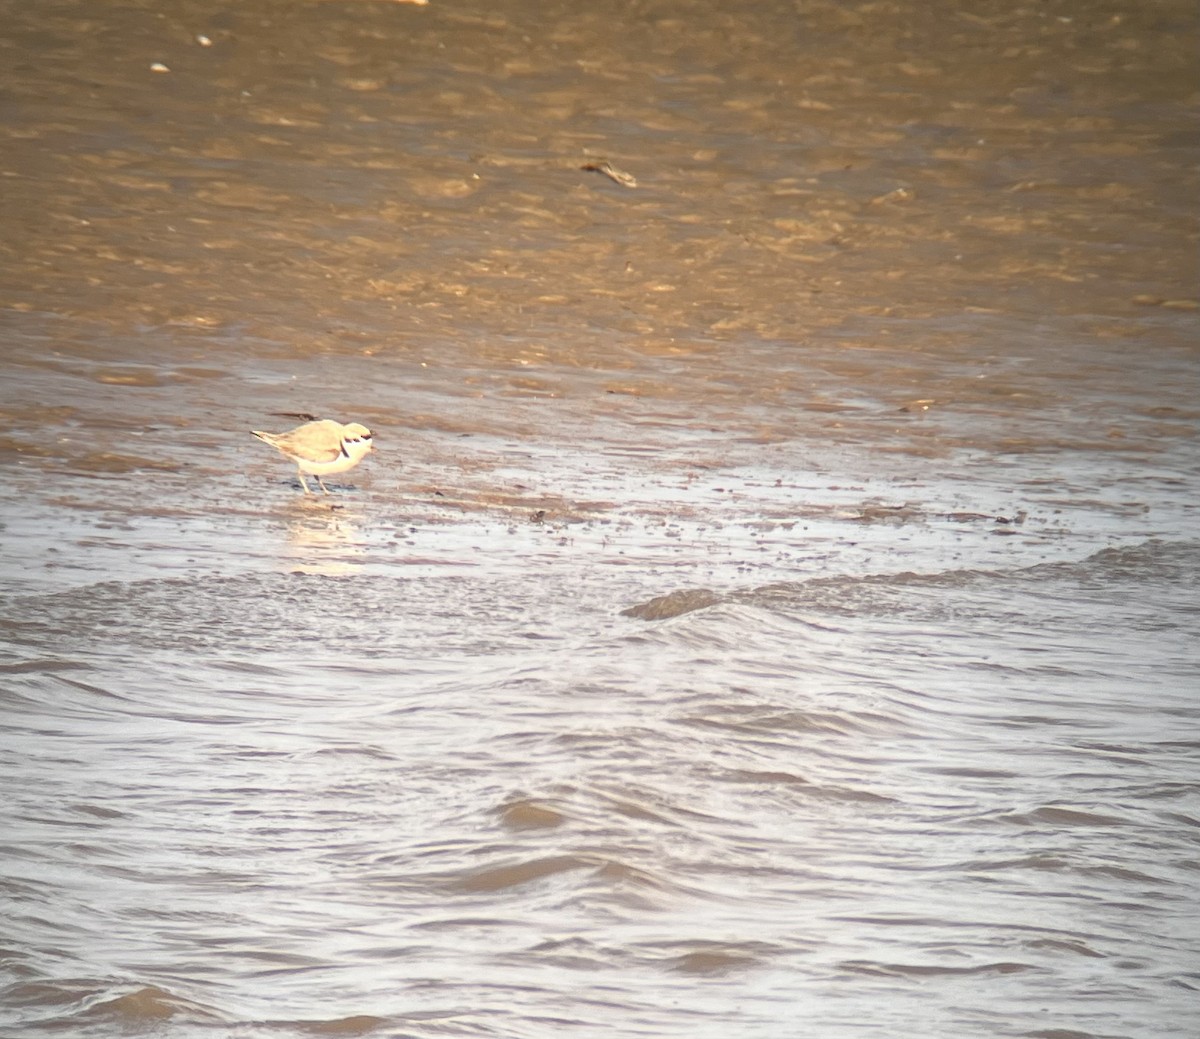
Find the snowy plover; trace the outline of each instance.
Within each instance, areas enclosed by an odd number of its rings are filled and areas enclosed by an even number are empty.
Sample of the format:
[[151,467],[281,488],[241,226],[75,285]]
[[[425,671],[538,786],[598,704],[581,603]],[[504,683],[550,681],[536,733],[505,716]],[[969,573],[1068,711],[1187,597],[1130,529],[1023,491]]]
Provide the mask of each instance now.
[[277,434],[251,430],[252,434],[278,450],[297,464],[300,481],[306,493],[311,493],[304,474],[315,476],[323,492],[329,493],[320,477],[346,471],[358,464],[373,448],[373,435],[368,428],[358,423],[343,424],[332,420],[310,421],[287,432]]

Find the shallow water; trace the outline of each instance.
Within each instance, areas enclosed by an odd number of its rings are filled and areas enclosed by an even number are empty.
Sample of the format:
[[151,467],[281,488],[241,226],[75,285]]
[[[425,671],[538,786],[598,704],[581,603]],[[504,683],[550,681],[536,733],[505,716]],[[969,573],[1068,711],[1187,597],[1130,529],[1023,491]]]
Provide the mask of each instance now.
[[[1190,5],[843,5],[323,3],[96,7],[66,0],[8,11],[4,39],[0,542],[1,1028],[5,1036],[750,1036],[1193,1036],[1198,1018],[1200,528],[1197,524],[1196,82]],[[309,413],[368,422],[379,449],[324,496],[303,496],[288,464],[245,431],[288,428]],[[606,161],[637,178],[631,189],[586,166]]]

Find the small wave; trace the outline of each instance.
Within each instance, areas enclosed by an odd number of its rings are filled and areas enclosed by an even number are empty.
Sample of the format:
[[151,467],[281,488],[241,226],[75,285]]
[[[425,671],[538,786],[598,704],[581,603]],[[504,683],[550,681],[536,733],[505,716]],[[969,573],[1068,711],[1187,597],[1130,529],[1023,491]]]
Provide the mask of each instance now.
[[1055,828],[1066,827],[1113,827],[1130,825],[1130,820],[1115,816],[1059,806],[1047,805],[1028,812],[1019,812],[1007,813],[1000,817],[1002,821],[1023,825],[1043,826],[1048,825]]
[[[921,573],[909,571],[879,574],[821,576],[799,581],[778,582],[722,593],[706,587],[676,589],[622,609],[621,615],[645,621],[662,621],[725,603],[749,605],[774,612],[810,611],[834,615],[910,616],[915,612],[928,616],[977,614],[999,619],[1004,589],[1007,582],[1064,583],[1072,586],[1105,589],[1126,582],[1145,583],[1159,589],[1164,582],[1191,592],[1200,578],[1200,547],[1194,542],[1168,542],[1152,539],[1133,545],[1102,549],[1080,560],[1042,563],[1008,569],[984,570],[969,568]],[[929,597],[922,592],[967,590],[978,587],[997,593],[972,603],[956,600],[947,606],[941,596]]]
[[522,799],[510,802],[500,807],[497,811],[503,824],[513,830],[554,828],[563,824],[567,817],[559,811],[534,801]]
[[708,589],[701,588],[679,590],[655,597],[645,602],[627,608],[621,611],[621,615],[648,621],[668,619],[711,606],[723,601],[723,597]]
[[14,675],[21,674],[54,674],[67,671],[88,670],[92,666],[83,661],[62,659],[35,659],[17,663],[0,665],[0,674]]
[[156,986],[147,986],[125,994],[93,1004],[82,1016],[93,1020],[99,1018],[121,1027],[151,1024],[166,1020],[180,1014],[216,1019],[217,1015],[199,1004],[186,1000]]
[[851,960],[840,963],[841,968],[851,973],[885,977],[925,978],[934,977],[986,975],[990,974],[1005,975],[1036,971],[1040,969],[1034,965],[1010,961],[1000,961],[962,967],[954,967],[932,964],[885,963],[867,960]]
[[731,770],[718,778],[727,782],[774,787],[780,786],[797,789],[805,796],[818,800],[872,804],[894,804],[896,799],[864,790],[816,783],[794,774],[785,772],[767,772],[740,770]]
[[130,987],[103,980],[80,978],[20,982],[0,991],[0,1002],[11,1008],[19,1008],[27,1020],[35,1015],[44,1014],[43,1025],[62,1028],[70,1023],[91,1035],[98,1028],[109,1034],[124,1034],[156,1028],[167,1020],[182,1019],[210,1024],[223,1020],[222,1015],[213,1008],[153,985]]
[[388,1024],[388,1019],[366,1014],[358,1014],[335,1019],[316,1021],[297,1021],[288,1023],[303,1033],[318,1036],[360,1036],[370,1034]]
[[574,855],[559,855],[472,870],[455,877],[450,884],[453,888],[467,892],[494,892],[523,886],[532,882],[584,869],[595,869],[603,864],[600,860]]

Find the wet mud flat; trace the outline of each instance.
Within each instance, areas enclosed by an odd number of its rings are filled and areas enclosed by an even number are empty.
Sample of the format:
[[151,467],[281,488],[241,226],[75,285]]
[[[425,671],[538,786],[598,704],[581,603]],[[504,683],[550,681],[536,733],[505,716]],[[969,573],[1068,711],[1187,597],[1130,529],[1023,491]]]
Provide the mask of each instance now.
[[[207,421],[240,413],[204,399],[186,411],[189,383],[153,391],[163,401],[136,418],[124,401],[147,402],[126,383],[101,382],[53,425],[15,443],[8,514],[11,580],[25,571],[32,589],[55,573],[103,571],[116,565],[115,577],[143,577],[139,564],[229,568],[320,565],[322,559],[360,567],[413,563],[518,571],[531,560],[544,560],[561,572],[603,564],[693,569],[733,585],[757,571],[865,573],[935,565],[1016,566],[1085,553],[1109,543],[1174,535],[1186,521],[1185,478],[1171,470],[1171,441],[1154,446],[1161,467],[1147,469],[1141,449],[1107,458],[1081,452],[1071,463],[980,454],[971,442],[976,424],[943,436],[933,453],[925,439],[926,416],[877,408],[853,427],[845,414],[829,425],[844,440],[875,436],[887,461],[884,472],[857,445],[787,437],[781,416],[688,430],[684,403],[647,421],[636,399],[619,416],[550,397],[426,397],[416,419],[441,428],[404,429],[376,406],[356,411],[374,426],[377,448],[356,470],[329,479],[333,494],[303,493],[291,463],[240,429],[206,427]],[[248,395],[239,411],[260,424],[292,425],[296,415],[258,416]],[[437,412],[458,414],[458,421],[429,420]]]

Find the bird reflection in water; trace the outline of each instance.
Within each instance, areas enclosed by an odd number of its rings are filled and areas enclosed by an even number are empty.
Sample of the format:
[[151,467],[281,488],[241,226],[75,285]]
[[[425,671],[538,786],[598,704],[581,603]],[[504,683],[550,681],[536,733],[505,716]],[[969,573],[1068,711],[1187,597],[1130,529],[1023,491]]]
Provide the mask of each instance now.
[[286,561],[293,571],[334,576],[356,573],[365,561],[366,543],[361,537],[362,509],[352,506],[338,505],[332,507],[323,499],[312,496],[301,496],[290,500],[281,511],[286,523],[287,539]]

